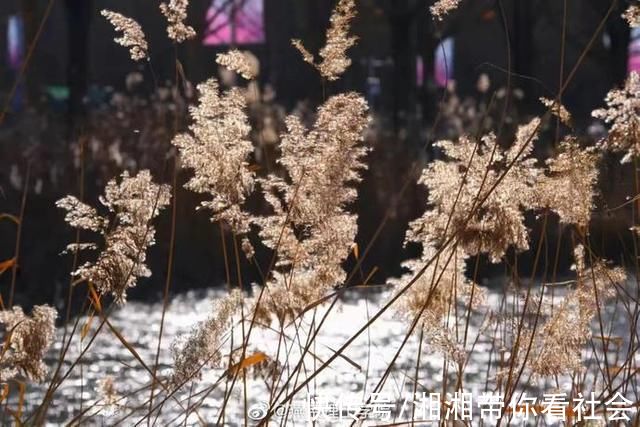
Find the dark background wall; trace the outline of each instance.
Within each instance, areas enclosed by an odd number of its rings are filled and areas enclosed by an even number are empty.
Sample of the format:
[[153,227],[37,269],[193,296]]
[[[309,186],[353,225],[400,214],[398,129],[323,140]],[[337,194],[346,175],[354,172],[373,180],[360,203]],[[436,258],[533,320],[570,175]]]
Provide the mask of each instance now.
[[[430,111],[435,97],[430,82],[433,66],[433,50],[440,37],[453,36],[456,44],[454,61],[459,91],[464,94],[473,92],[478,74],[488,73],[497,87],[506,82],[506,70],[510,46],[512,71],[531,79],[514,78],[514,83],[521,86],[536,99],[540,94],[551,95],[558,87],[564,2],[553,0],[500,0],[463,1],[461,8],[442,24],[434,24],[427,11],[430,2],[423,0],[362,0],[358,3],[359,15],[353,29],[362,41],[353,51],[354,65],[335,89],[349,88],[365,91],[367,77],[374,73],[382,78],[382,99],[379,108],[396,116],[413,113],[417,102],[428,102],[423,111]],[[117,0],[65,0],[55,2],[27,74],[32,99],[44,85],[71,85],[75,96],[80,98],[89,84],[123,87],[126,74],[143,66],[129,60],[127,50],[113,43],[113,28],[98,14],[101,9],[112,9],[139,20],[148,36],[154,69],[161,80],[173,78],[174,48],[165,35],[165,22],[154,0],[128,2]],[[300,99],[320,99],[322,91],[316,74],[298,58],[298,53],[288,44],[291,38],[302,38],[313,52],[322,46],[325,28],[333,4],[331,0],[298,1],[290,0],[265,0],[266,44],[247,46],[262,59],[263,80],[273,84],[282,103],[290,107]],[[602,93],[624,78],[629,30],[619,16],[625,5],[622,1],[588,55],[565,96],[566,103],[582,112],[590,111],[602,97]],[[576,62],[609,6],[611,2],[595,0],[567,0],[566,20],[565,75]],[[199,39],[178,47],[180,57],[190,78],[197,82],[215,74],[215,48],[202,46]],[[7,14],[21,11],[25,19],[28,41],[32,38],[47,7],[48,0],[4,0],[0,10],[0,33],[4,38]],[[192,0],[189,9],[189,23],[199,31],[204,27],[208,0]],[[416,57],[424,58],[427,83],[418,88],[415,73]],[[5,90],[11,81],[4,68],[4,77],[0,83],[0,88]],[[374,70],[371,65],[375,59],[383,64]]]
[[[461,8],[443,23],[435,23],[427,13],[429,2],[421,0],[360,0],[353,30],[361,42],[350,52],[354,63],[342,80],[326,88],[326,94],[350,89],[368,93],[372,82],[379,82],[380,95],[371,101],[379,120],[376,140],[356,209],[361,214],[359,244],[365,247],[391,203],[394,207],[389,222],[363,269],[379,268],[376,282],[399,272],[399,262],[409,254],[401,247],[407,222],[422,212],[425,193],[414,185],[402,200],[394,200],[403,181],[411,177],[414,163],[429,159],[421,149],[436,114],[443,91],[435,86],[432,73],[434,48],[443,37],[455,37],[454,70],[460,97],[477,95],[476,82],[481,73],[489,74],[494,90],[507,83],[507,69],[511,67],[513,86],[524,89],[523,111],[537,114],[542,108],[536,99],[542,95],[552,98],[559,86],[563,0],[463,0]],[[15,167],[24,178],[27,164],[31,165],[32,187],[40,178],[43,190],[29,193],[17,290],[23,303],[64,300],[71,260],[58,255],[75,234],[62,224],[62,215],[52,205],[63,194],[79,192],[79,172],[72,159],[80,139],[90,151],[95,134],[102,143],[121,141],[134,155],[137,168],[151,168],[157,178],[168,182],[169,174],[165,160],[177,113],[152,113],[148,104],[135,105],[122,117],[105,106],[83,102],[91,87],[102,89],[107,85],[124,92],[126,76],[136,70],[145,76],[144,92],[152,92],[153,80],[149,67],[131,62],[127,50],[113,43],[114,30],[98,12],[108,8],[135,18],[143,26],[149,42],[154,72],[159,82],[175,79],[174,48],[166,37],[164,17],[159,13],[157,0],[55,0],[25,76],[26,107],[12,112],[0,126],[0,212],[16,213],[20,208],[21,188],[11,184]],[[323,45],[325,28],[334,2],[330,0],[265,0],[266,43],[247,47],[261,59],[261,84],[275,87],[278,102],[288,112],[301,100],[309,100],[312,107],[322,99],[323,89],[317,74],[303,62],[288,40],[299,37],[314,53]],[[624,80],[628,30],[620,16],[625,4],[620,4],[589,52],[563,99],[584,129],[590,111],[600,105],[607,90]],[[222,284],[225,276],[218,230],[203,213],[193,214],[198,198],[181,190],[174,290]],[[599,0],[567,0],[564,77],[574,65],[611,3]],[[223,48],[206,47],[197,39],[176,49],[187,76],[196,83],[216,74],[215,53]],[[6,16],[21,12],[27,27],[27,42],[31,41],[47,9],[48,0],[0,0],[0,44],[6,32]],[[169,226],[166,214],[158,221],[158,245],[151,250],[150,261],[154,273],[153,286],[143,286],[131,295],[142,297],[159,295],[164,277]],[[84,182],[87,199],[95,202],[105,180],[123,170],[123,165],[88,164]],[[612,166],[602,176],[603,188],[623,202],[631,175]],[[15,228],[6,221],[0,222],[0,261],[12,257]],[[189,23],[201,32],[208,0],[190,0]],[[16,76],[8,69],[4,50],[0,52],[0,93],[3,101]],[[70,99],[61,105],[45,100],[45,87],[53,85],[70,87]],[[417,82],[416,61],[420,57],[425,65],[424,81]],[[0,288],[4,294],[10,279],[7,274],[0,277]],[[247,264],[247,280],[258,277]],[[180,129],[187,123],[180,117]]]

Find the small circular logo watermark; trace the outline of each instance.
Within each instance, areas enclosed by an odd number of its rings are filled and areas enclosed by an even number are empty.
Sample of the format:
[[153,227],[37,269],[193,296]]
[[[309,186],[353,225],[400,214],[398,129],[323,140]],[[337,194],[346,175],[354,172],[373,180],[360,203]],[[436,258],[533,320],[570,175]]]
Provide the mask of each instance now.
[[269,409],[269,405],[265,402],[256,402],[249,407],[248,416],[251,420],[258,421],[262,420],[267,414]]
[[305,419],[308,415],[307,407],[304,402],[300,402],[281,404],[274,407],[271,407],[268,402],[260,401],[250,405],[248,412],[248,417],[254,421],[262,421],[269,413],[271,410],[271,416],[278,418]]

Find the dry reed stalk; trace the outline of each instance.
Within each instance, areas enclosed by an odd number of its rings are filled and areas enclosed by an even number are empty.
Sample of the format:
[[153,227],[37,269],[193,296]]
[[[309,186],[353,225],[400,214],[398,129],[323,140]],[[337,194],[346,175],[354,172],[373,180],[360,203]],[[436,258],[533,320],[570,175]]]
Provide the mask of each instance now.
[[[251,147],[234,154],[224,143],[224,137],[243,143],[242,125],[223,134],[220,153],[234,155],[231,168],[207,175],[206,167],[227,167],[214,158],[190,165],[195,174],[191,189],[210,194],[214,220],[231,224],[239,290],[243,288],[240,247],[254,260],[251,246],[238,243],[238,234],[248,234],[251,223],[261,225],[261,237],[274,252],[260,292],[250,312],[251,321],[246,331],[243,302],[221,309],[192,334],[184,348],[177,352],[176,371],[186,371],[177,377],[175,387],[154,405],[155,365],[152,375],[150,399],[146,402],[148,423],[185,383],[192,382],[184,420],[220,382],[193,394],[193,381],[210,362],[222,362],[221,339],[230,318],[240,310],[242,331],[241,362],[246,358],[252,329],[275,317],[280,323],[278,354],[282,340],[286,349],[285,320],[291,318],[297,334],[290,347],[297,345],[301,355],[281,386],[282,374],[273,383],[266,423],[278,403],[287,403],[342,354],[349,345],[396,303],[403,303],[410,324],[401,345],[373,391],[381,390],[414,330],[420,325],[420,352],[423,338],[445,350],[443,393],[449,389],[447,374],[451,362],[457,376],[456,389],[462,388],[466,364],[463,351],[473,352],[479,333],[468,349],[469,322],[481,290],[475,282],[480,254],[489,254],[494,262],[504,262],[520,288],[517,250],[528,250],[529,238],[523,217],[523,212],[544,209],[544,223],[535,253],[533,279],[541,263],[546,279],[549,262],[542,258],[549,212],[555,212],[583,243],[590,262],[576,249],[576,288],[557,306],[546,309],[543,291],[537,296],[528,285],[523,302],[501,307],[491,342],[512,347],[508,361],[501,350],[501,363],[508,366],[506,380],[498,379],[498,387],[508,398],[517,393],[522,375],[554,376],[577,370],[583,359],[576,356],[591,333],[590,319],[598,319],[603,361],[596,360],[610,392],[623,371],[622,385],[631,382],[633,338],[623,367],[612,373],[620,361],[607,359],[613,336],[605,328],[600,306],[613,295],[629,303],[622,287],[623,272],[595,258],[585,234],[593,207],[593,187],[597,177],[595,152],[580,149],[575,140],[567,138],[559,155],[538,166],[530,155],[533,140],[550,114],[565,115],[558,103],[583,58],[584,53],[560,87],[556,102],[549,103],[546,115],[520,128],[512,148],[504,150],[497,145],[497,136],[464,137],[456,144],[449,141],[439,143],[450,159],[430,166],[421,180],[431,189],[427,214],[413,224],[407,239],[423,245],[423,257],[410,265],[412,273],[384,305],[328,359],[318,366],[315,348],[319,332],[337,303],[340,292],[328,293],[334,285],[347,286],[358,271],[363,276],[360,266],[387,217],[382,222],[353,271],[346,275],[340,264],[348,254],[355,235],[354,218],[346,208],[357,197],[349,184],[359,179],[362,133],[366,125],[365,110],[355,96],[343,95],[328,99],[320,109],[317,123],[310,131],[292,116],[284,139],[282,163],[288,171],[288,177],[257,180],[274,212],[270,217],[256,219],[244,210],[244,200],[253,190],[253,177],[245,162]],[[348,64],[343,55],[352,42],[345,31],[352,16],[350,1],[339,1],[328,37],[333,30],[342,40],[334,46],[338,60],[333,74],[319,70],[325,78],[342,73]],[[77,200],[67,199],[62,205],[69,209],[68,222],[107,235],[104,218]],[[202,103],[193,110],[197,127],[178,144],[184,152],[211,138],[205,122],[218,114],[209,114]],[[110,293],[123,301],[126,290],[141,273],[134,268],[147,245],[148,220],[142,246],[138,244],[131,272],[100,288],[102,293]],[[172,26],[183,25],[187,1],[162,6]],[[112,306],[102,314],[100,326],[71,368],[89,348],[105,323],[133,355],[137,352],[107,320]],[[616,143],[619,116],[615,99],[604,113],[595,113],[613,124],[608,144]],[[570,187],[585,203],[569,204],[551,191],[558,187]],[[227,371],[234,373],[231,385],[225,390],[221,421],[241,369],[232,370],[232,347]],[[244,104],[238,103],[230,115],[220,113],[217,118],[242,123]],[[248,69],[230,54],[221,61],[227,66],[249,76]],[[474,281],[469,281],[464,273],[466,254],[475,255]],[[245,176],[238,188],[218,182],[231,176]],[[303,330],[302,316],[313,309],[313,319],[307,331]],[[443,323],[450,330],[444,335],[424,333]],[[329,302],[329,308],[316,324],[316,306]],[[579,339],[565,339],[570,327],[583,331]],[[561,245],[558,241],[552,275],[554,283]],[[245,417],[247,423],[247,384],[243,374]],[[322,162],[300,162],[302,158],[317,156]],[[335,118],[345,112],[351,127]],[[67,377],[70,371],[49,388],[54,391]],[[636,155],[632,146],[624,146],[630,159]],[[344,140],[331,138],[336,126]],[[274,307],[273,298],[285,301],[284,307]],[[167,301],[169,279],[165,288],[163,319]],[[304,356],[314,357],[310,371]],[[584,52],[593,44],[602,22]],[[420,363],[415,366],[415,391]],[[333,150],[340,152],[340,159],[332,159]],[[159,208],[169,203],[158,197]],[[512,263],[506,255],[515,249]],[[265,289],[272,301],[262,299]],[[306,332],[306,341],[301,340],[299,332]],[[572,393],[582,387],[572,383]],[[322,284],[315,290],[307,283]],[[311,55],[301,47],[307,61]],[[615,293],[605,284],[614,283]],[[598,353],[591,339],[594,358]],[[84,247],[76,242],[73,251]],[[505,189],[516,190],[512,197]],[[204,396],[192,404],[194,396]],[[176,203],[174,198],[173,229]]]

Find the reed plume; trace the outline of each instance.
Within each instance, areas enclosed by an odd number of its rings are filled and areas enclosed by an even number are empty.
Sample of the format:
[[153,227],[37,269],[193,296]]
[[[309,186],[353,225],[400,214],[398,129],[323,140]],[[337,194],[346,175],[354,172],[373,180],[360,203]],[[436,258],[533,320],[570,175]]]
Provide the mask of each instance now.
[[369,122],[367,102],[361,97],[353,93],[332,96],[319,108],[315,124],[311,130],[307,130],[298,117],[293,116],[287,117],[287,132],[282,136],[280,164],[285,168],[288,178],[280,178],[272,175],[260,181],[264,196],[273,209],[273,215],[255,218],[256,224],[261,227],[260,236],[265,245],[278,251],[277,267],[282,271],[275,272],[269,285],[269,292],[273,297],[261,304],[260,310],[266,316],[273,312],[281,319],[300,311],[307,305],[325,295],[326,291],[343,280],[345,273],[340,264],[348,255],[357,231],[356,215],[349,213],[346,208],[358,195],[352,185],[360,180],[360,172],[365,166],[362,159],[367,150],[362,144],[365,130]]
[[351,22],[356,16],[355,0],[339,0],[332,12],[330,20],[330,26],[327,32],[325,46],[320,50],[319,55],[322,59],[321,63],[316,63],[314,56],[306,49],[301,41],[297,39],[292,39],[292,44],[301,54],[304,61],[313,65],[325,79],[332,81],[337,80],[347,69],[351,64],[351,60],[346,53],[349,49],[355,45],[357,41],[357,37],[349,35]]
[[161,3],[160,8],[161,12],[167,20],[168,24],[167,29],[168,37],[177,43],[181,43],[196,36],[196,33],[194,29],[184,23],[187,17],[187,8],[189,4],[189,0],[170,0],[169,3]]
[[441,21],[449,14],[456,9],[457,9],[461,0],[438,0],[430,7],[430,11],[435,20]]
[[555,100],[550,99],[542,97],[538,100],[546,107],[550,109],[551,113],[559,119],[564,125],[571,126],[571,115],[564,105]]
[[23,376],[29,380],[40,382],[45,380],[48,370],[43,360],[45,355],[52,343],[55,336],[55,320],[57,316],[57,310],[47,305],[40,305],[33,308],[30,316],[25,315],[21,307],[15,306],[10,310],[0,311],[0,320],[4,333],[4,345],[0,359],[0,382],[4,383],[19,376]]
[[582,148],[575,137],[566,137],[559,146],[560,152],[556,157],[546,160],[546,174],[540,177],[537,190],[539,206],[549,208],[559,216],[561,223],[574,224],[582,228],[588,227],[594,205],[593,201],[598,175],[597,163],[600,156],[593,147]]
[[171,350],[174,362],[172,379],[173,383],[179,385],[191,380],[200,378],[202,368],[206,366],[219,367],[222,360],[221,347],[223,336],[231,322],[233,316],[238,310],[242,301],[242,292],[236,289],[227,295],[214,302],[210,316],[205,320],[194,326],[189,334],[178,338],[172,343]]
[[[136,285],[138,278],[151,276],[151,272],[145,264],[147,249],[155,243],[155,230],[151,222],[170,201],[170,188],[165,185],[158,185],[153,182],[149,171],[144,170],[133,176],[129,176],[128,172],[124,172],[119,183],[115,180],[109,181],[99,202],[108,210],[109,215],[101,215],[92,207],[85,204],[73,196],[68,196],[58,201],[55,205],[66,211],[65,221],[74,227],[96,232],[102,236],[103,242],[101,251],[94,262],[87,262],[73,272],[72,276],[82,281],[92,282],[101,294],[111,294],[119,304],[126,302],[126,290]],[[74,251],[84,250],[98,247],[94,243],[70,244],[67,250]]]
[[127,399],[120,394],[117,390],[114,377],[110,375],[108,375],[97,380],[96,388],[97,393],[100,398],[99,405],[101,408],[100,413],[107,417],[114,415],[119,409],[123,407]]
[[[419,181],[429,189],[428,203],[429,209],[419,218],[413,221],[407,234],[407,240],[435,246],[444,241],[453,233],[457,233],[461,249],[470,256],[487,252],[493,262],[499,262],[508,248],[512,246],[519,251],[528,249],[528,235],[523,212],[536,206],[535,189],[541,170],[535,166],[536,159],[530,157],[540,121],[536,118],[526,125],[519,127],[513,146],[506,150],[498,147],[495,135],[489,133],[477,142],[466,136],[461,137],[457,143],[450,141],[441,141],[435,144],[445,153],[447,160],[436,160],[425,168]],[[484,200],[483,204],[477,209],[476,202]],[[506,166],[513,162],[511,169],[507,171]],[[502,181],[497,180],[504,174]],[[469,213],[474,213],[468,220]]]
[[541,308],[541,316],[546,319],[534,335],[532,328],[525,328],[516,357],[522,358],[526,352],[526,347],[532,342],[531,348],[526,367],[535,377],[544,377],[576,373],[584,369],[582,352],[592,335],[591,324],[598,311],[598,306],[602,307],[607,300],[615,296],[615,287],[623,284],[628,277],[621,267],[612,267],[609,262],[596,258],[588,266],[585,260],[585,248],[579,244],[574,250],[575,263],[572,268],[575,272],[575,286],[556,307],[552,307],[548,305]]
[[102,10],[101,13],[114,27],[116,31],[122,32],[122,36],[114,39],[116,43],[124,47],[128,47],[130,51],[131,60],[137,61],[148,58],[148,45],[143,31],[141,27],[136,21],[131,18],[126,17],[121,14],[108,10]]
[[224,53],[217,54],[216,62],[220,65],[240,75],[247,80],[251,80],[256,78],[259,72],[259,65],[256,59],[252,54],[234,49]]
[[[429,262],[433,260],[420,276],[401,297],[396,310],[407,322],[412,322],[416,317],[420,316],[418,321],[426,335],[425,337],[433,346],[436,342],[447,343],[444,322],[454,309],[453,306],[457,304],[463,307],[471,305],[471,309],[477,309],[485,300],[485,294],[484,290],[467,278],[465,262],[469,256],[456,246],[449,246],[436,258],[437,250],[428,244],[423,248],[421,258],[405,261],[402,266],[409,271],[406,275],[392,282],[397,286],[403,287],[411,281]],[[451,346],[441,346],[441,350],[450,350]]]
[[248,169],[248,160],[254,148],[248,137],[251,129],[248,122],[245,97],[239,89],[234,88],[224,93],[220,93],[218,82],[213,78],[197,86],[200,96],[198,105],[190,108],[190,112],[193,122],[189,128],[190,132],[177,135],[172,142],[179,149],[182,161],[185,167],[193,170],[194,175],[187,183],[185,187],[195,192],[209,195],[211,199],[201,203],[201,207],[213,212],[212,221],[224,221],[237,235],[249,232],[250,216],[242,207],[248,194],[253,191],[254,173]]
[[602,144],[603,148],[625,153],[620,163],[625,163],[630,161],[640,153],[640,121],[639,117],[640,109],[640,77],[637,72],[633,71],[628,76],[624,87],[619,89],[613,89],[609,91],[605,98],[607,108],[597,109],[592,112],[593,117],[601,119],[606,123],[611,125],[608,137]]
[[635,28],[640,27],[640,6],[634,4],[628,6],[628,7],[622,15],[622,16],[627,22],[631,28]]

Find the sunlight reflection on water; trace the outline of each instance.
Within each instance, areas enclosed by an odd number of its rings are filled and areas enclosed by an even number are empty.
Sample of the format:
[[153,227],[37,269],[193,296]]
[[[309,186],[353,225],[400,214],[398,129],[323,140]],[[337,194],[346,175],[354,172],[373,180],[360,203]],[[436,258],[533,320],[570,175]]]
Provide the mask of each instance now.
[[[147,413],[151,375],[105,326],[90,349],[55,394],[47,418],[49,423],[69,422],[85,409],[82,425],[112,425],[121,420],[121,425],[133,425]],[[314,380],[315,391],[334,398],[346,393],[363,397],[365,381],[369,393],[381,377],[406,333],[406,324],[386,312],[367,332],[362,334],[343,354],[349,359],[338,358]],[[388,294],[379,294],[366,299],[357,295],[345,299],[337,310],[328,317],[312,350],[317,358],[307,357],[306,362],[308,371],[318,366],[357,331],[385,300]],[[208,390],[224,373],[218,369],[209,369],[192,389],[194,397],[189,399],[189,385],[174,397],[178,402],[168,399],[157,421],[157,425],[184,424],[184,411],[180,407],[199,401],[197,414],[190,414],[186,424],[216,423],[224,395],[224,381],[213,390]],[[147,366],[153,367],[161,319],[161,305],[131,302],[110,316],[112,324],[133,347]],[[175,337],[188,332],[195,323],[205,318],[210,311],[211,303],[220,292],[188,292],[173,299],[167,313],[158,366],[159,378],[167,378],[171,372],[171,343]],[[418,340],[414,335],[408,342],[383,390],[401,397],[413,387],[410,377],[415,370]],[[470,355],[465,372],[465,388],[473,392],[483,392],[492,343],[481,336]],[[442,380],[443,358],[422,346],[420,385],[439,391]],[[100,398],[97,392],[97,381],[112,375],[117,393],[127,396],[125,405],[112,411],[96,405]],[[244,425],[243,385],[241,379],[236,385],[225,411],[226,425]],[[276,353],[277,336],[274,332],[257,327],[252,334],[249,351],[263,351],[272,355]],[[247,377],[247,405],[255,410],[270,396],[263,379]],[[26,398],[26,413],[42,400],[45,387],[30,384]],[[62,372],[67,370],[82,348],[79,340],[75,340],[69,350]],[[481,315],[472,317],[470,336],[475,337],[483,319]],[[48,362],[53,366],[59,353],[62,334],[60,329],[57,347],[51,352]],[[491,292],[488,299],[491,307],[497,307],[501,296]],[[156,402],[166,397],[156,385]],[[290,366],[298,360],[293,345]],[[95,318],[93,328],[99,323]]]

